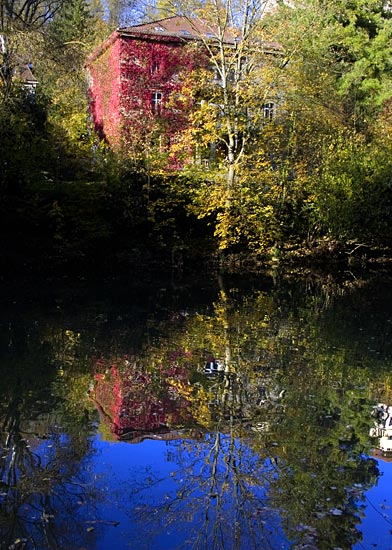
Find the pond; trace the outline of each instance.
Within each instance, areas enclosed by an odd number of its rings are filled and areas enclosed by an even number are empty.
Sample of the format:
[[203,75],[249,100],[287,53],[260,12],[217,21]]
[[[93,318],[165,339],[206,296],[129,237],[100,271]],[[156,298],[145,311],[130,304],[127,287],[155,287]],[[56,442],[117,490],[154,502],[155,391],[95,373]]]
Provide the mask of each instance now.
[[323,276],[310,274],[218,275],[206,273],[187,278],[149,274],[129,276],[129,280],[100,283],[52,281],[44,285],[7,284],[1,296],[0,343],[1,490],[0,495],[1,548],[51,550],[160,549],[281,549],[354,550],[392,548],[392,462],[376,449],[378,441],[369,437],[372,407],[378,403],[392,404],[392,286],[389,274]]

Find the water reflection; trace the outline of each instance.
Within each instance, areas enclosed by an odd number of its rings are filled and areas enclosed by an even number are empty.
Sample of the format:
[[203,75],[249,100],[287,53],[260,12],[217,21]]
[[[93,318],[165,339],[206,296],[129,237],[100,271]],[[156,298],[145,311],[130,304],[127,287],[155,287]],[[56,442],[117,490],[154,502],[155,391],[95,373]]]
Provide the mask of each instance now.
[[171,473],[174,486],[171,490],[167,491],[161,500],[157,499],[149,487],[139,488],[140,503],[135,506],[135,518],[141,527],[147,525],[147,532],[153,534],[170,531],[174,525],[177,535],[181,533],[183,546],[187,548],[260,548],[262,540],[266,547],[278,548],[287,547],[281,528],[279,515],[270,502],[268,496],[270,485],[276,475],[276,465],[270,460],[261,461],[259,456],[251,450],[249,446],[227,434],[209,434],[201,441],[183,440],[169,446],[175,469]]
[[147,369],[145,365],[139,365],[136,360],[125,357],[121,360],[107,362],[102,359],[95,361],[95,384],[91,384],[88,393],[90,398],[98,410],[101,422],[101,430],[109,439],[122,440],[138,443],[147,438],[166,440],[177,437],[172,432],[170,426],[192,425],[192,418],[189,409],[190,401],[187,389],[189,382],[189,371],[174,359],[167,365],[162,364],[152,370]]
[[[1,481],[0,504],[1,548],[71,548],[73,544],[84,545],[85,531],[78,522],[77,518],[82,520],[81,503],[96,498],[92,487],[87,484],[83,464],[88,459],[90,445],[85,433],[80,434],[75,430],[77,426],[66,426],[58,424],[60,417],[50,393],[45,400],[42,391],[39,400],[33,394],[33,390],[29,390],[26,395],[21,384],[15,386],[15,396],[1,403],[1,452],[0,463]],[[70,534],[69,524],[76,525]],[[38,406],[42,407],[39,413]]]
[[[128,293],[128,300],[121,300],[114,294],[111,299],[82,302],[78,293],[66,308],[64,299],[57,298],[47,309],[7,307],[0,328],[0,339],[4,344],[1,359],[0,417],[2,428],[0,519],[2,548],[128,548],[237,548],[349,549],[368,542],[371,530],[366,521],[369,505],[368,490],[380,483],[380,465],[372,456],[369,434],[372,406],[378,402],[391,402],[391,289],[385,281],[285,280],[254,281],[247,288],[219,277],[214,287],[196,294],[168,285]],[[380,522],[389,523],[387,510],[380,510]]]

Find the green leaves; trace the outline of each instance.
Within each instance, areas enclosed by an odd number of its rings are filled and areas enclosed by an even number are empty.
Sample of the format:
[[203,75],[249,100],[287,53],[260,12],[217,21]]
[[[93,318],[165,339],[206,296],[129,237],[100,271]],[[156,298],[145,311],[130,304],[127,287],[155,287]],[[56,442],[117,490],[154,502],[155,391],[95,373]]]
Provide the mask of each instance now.
[[374,141],[369,143],[362,136],[345,133],[335,139],[324,153],[323,160],[323,169],[318,183],[315,203],[318,210],[319,219],[327,233],[340,240],[361,239],[367,242],[377,242],[381,243],[388,239],[389,223],[391,208],[391,195],[390,191],[392,178],[391,147],[389,142],[381,143],[379,139],[375,137]]

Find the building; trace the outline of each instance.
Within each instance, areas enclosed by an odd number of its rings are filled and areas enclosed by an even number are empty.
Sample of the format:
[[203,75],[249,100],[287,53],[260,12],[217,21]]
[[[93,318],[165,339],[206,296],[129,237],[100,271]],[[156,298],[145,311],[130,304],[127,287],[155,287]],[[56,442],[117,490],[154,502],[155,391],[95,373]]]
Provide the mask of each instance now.
[[18,66],[17,70],[18,74],[17,78],[21,81],[24,88],[29,94],[35,94],[37,85],[39,83],[32,71],[32,63],[25,63],[27,64],[22,64]]
[[190,105],[181,93],[183,80],[193,69],[208,64],[208,59],[202,50],[195,47],[195,43],[201,39],[199,33],[207,34],[212,31],[200,23],[195,29],[184,17],[172,17],[155,22],[119,29],[112,34],[90,57],[87,64],[89,79],[90,105],[91,113],[95,128],[101,138],[105,139],[115,150],[125,150],[135,157],[146,154],[151,148],[167,151],[188,123]]
[[97,359],[95,381],[89,391],[89,397],[96,407],[101,419],[101,428],[109,439],[139,442],[146,438],[159,439],[177,439],[176,433],[179,428],[195,424],[190,405],[190,400],[179,392],[176,384],[184,384],[185,388],[189,388],[189,373],[188,369],[173,363],[158,369],[153,376],[141,365],[125,357],[109,363],[101,358]]
[[[184,131],[190,126],[189,117],[195,100],[182,93],[184,81],[195,68],[210,68],[210,61],[205,42],[216,43],[216,30],[200,20],[190,20],[180,15],[157,21],[116,30],[90,57],[86,66],[89,77],[90,109],[96,132],[115,150],[124,152],[135,160],[166,154],[167,165],[174,168],[182,165],[193,156],[183,139]],[[222,38],[228,49],[236,47],[238,40],[228,33]],[[265,107],[265,118],[272,118],[275,106],[270,102]],[[265,54],[277,51],[278,45],[266,42]],[[217,79],[211,71],[211,82]],[[212,143],[210,149],[215,150]]]

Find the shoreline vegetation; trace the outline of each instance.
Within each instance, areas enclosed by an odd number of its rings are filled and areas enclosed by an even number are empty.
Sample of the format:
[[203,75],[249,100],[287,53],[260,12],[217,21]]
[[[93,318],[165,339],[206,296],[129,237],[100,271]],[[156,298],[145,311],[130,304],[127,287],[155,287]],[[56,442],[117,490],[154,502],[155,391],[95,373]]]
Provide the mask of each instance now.
[[155,197],[151,179],[148,200],[143,180],[137,172],[134,177],[128,174],[123,181],[95,182],[84,183],[80,181],[31,183],[5,194],[1,205],[0,266],[3,279],[16,277],[75,276],[100,278],[121,276],[121,272],[174,271],[180,274],[197,270],[225,271],[234,273],[259,272],[274,270],[295,272],[318,271],[328,273],[390,270],[392,265],[392,248],[385,243],[354,240],[345,241],[322,236],[302,240],[296,235],[256,252],[240,246],[220,251],[213,233],[213,223],[188,215],[186,201],[164,196],[158,191]]

